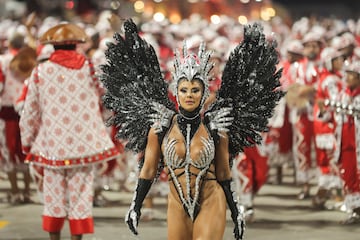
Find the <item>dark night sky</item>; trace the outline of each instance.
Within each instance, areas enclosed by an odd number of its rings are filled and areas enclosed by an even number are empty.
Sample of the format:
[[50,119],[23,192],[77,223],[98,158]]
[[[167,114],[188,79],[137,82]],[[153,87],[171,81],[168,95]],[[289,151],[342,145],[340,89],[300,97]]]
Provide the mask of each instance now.
[[332,16],[344,19],[352,18],[357,19],[360,17],[360,0],[273,0],[272,3],[278,3],[287,8],[291,14],[292,18],[298,18],[302,16],[307,16],[314,15],[327,17]]
[[[360,0],[272,0],[273,3],[283,6],[291,19],[291,20],[295,20],[300,18],[304,16],[314,16],[312,15],[323,17],[334,17],[346,20],[350,18],[355,19],[360,19]],[[30,12],[35,10],[39,8],[38,1],[42,2],[46,2],[46,0],[17,0],[26,2]],[[100,2],[96,0],[77,0],[78,4],[84,9],[90,6]],[[51,12],[47,12],[47,14],[51,14]],[[56,0],[59,1],[65,1],[63,0]],[[186,1],[184,0],[178,0],[181,1]],[[174,0],[167,0],[172,1]]]

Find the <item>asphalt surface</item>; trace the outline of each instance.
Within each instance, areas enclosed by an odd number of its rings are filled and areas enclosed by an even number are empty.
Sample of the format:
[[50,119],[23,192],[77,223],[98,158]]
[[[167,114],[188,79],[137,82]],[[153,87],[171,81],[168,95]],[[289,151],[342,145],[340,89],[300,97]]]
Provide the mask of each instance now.
[[[300,188],[294,184],[292,175],[289,170],[282,185],[271,184],[270,180],[259,192],[255,199],[255,212],[254,221],[247,223],[245,239],[252,240],[349,240],[360,240],[360,224],[354,225],[343,225],[339,223],[347,217],[347,213],[337,210],[317,210],[311,207],[311,199],[299,200],[295,197]],[[155,198],[155,218],[150,221],[141,221],[138,228],[140,234],[136,236],[132,235],[124,223],[124,217],[132,198],[132,194],[118,189],[113,189],[102,193],[109,201],[107,207],[94,207],[95,234],[84,235],[83,240],[130,240],[134,239],[155,240],[167,239],[166,210],[166,201],[162,198]],[[38,202],[23,205],[11,206],[6,201],[6,194],[10,188],[6,179],[0,179],[0,240],[39,240],[48,239],[48,234],[41,229],[41,221],[42,205]],[[233,226],[230,218],[230,212],[227,213],[228,220],[224,240],[233,240],[232,233]],[[69,229],[66,222],[62,234],[62,239],[70,239]],[[38,201],[35,187],[33,187],[33,200]],[[312,186],[311,193],[315,193],[316,189]],[[329,207],[333,204],[330,200]]]

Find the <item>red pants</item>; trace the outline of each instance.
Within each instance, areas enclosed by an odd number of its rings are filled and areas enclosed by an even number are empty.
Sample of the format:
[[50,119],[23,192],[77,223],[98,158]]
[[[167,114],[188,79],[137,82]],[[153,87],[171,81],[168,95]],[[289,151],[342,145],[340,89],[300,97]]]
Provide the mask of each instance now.
[[313,127],[313,123],[308,117],[307,113],[306,113],[299,116],[299,120],[294,124],[294,132],[293,130],[294,136],[293,145],[294,159],[296,170],[296,178],[298,182],[304,183],[308,182],[313,176],[310,171],[312,166],[311,155],[311,149],[314,137]]
[[251,192],[254,194],[256,194],[262,186],[266,183],[268,175],[268,170],[267,157],[260,155],[258,148],[255,146],[253,147],[248,147],[244,149],[244,159],[238,163],[237,169],[241,172],[247,177],[247,183],[244,187],[244,192]]
[[5,124],[5,136],[6,146],[0,146],[7,148],[10,164],[11,169],[15,168],[13,167],[17,167],[21,164],[24,163],[25,157],[25,156],[22,152],[21,139],[20,135],[19,120],[19,116],[16,112],[13,107],[7,107],[3,106],[0,112],[0,118],[4,120]]
[[341,176],[344,182],[345,202],[348,209],[360,208],[360,171],[357,164],[356,153],[353,149],[353,151],[342,151],[340,155],[340,162]]
[[289,110],[286,106],[285,111],[284,122],[282,127],[278,129],[279,135],[278,139],[279,149],[279,153],[284,154],[285,154],[291,151],[292,149],[293,144],[293,140],[292,125],[289,120]]
[[354,151],[342,151],[340,155],[340,161],[341,177],[344,181],[344,185],[345,193],[360,193],[360,171],[357,165],[356,152]]

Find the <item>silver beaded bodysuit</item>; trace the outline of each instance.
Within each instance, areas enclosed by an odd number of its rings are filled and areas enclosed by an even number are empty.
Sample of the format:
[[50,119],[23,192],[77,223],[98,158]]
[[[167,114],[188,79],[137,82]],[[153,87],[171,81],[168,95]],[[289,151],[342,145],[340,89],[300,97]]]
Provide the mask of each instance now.
[[[199,159],[192,159],[190,155],[191,151],[190,147],[191,141],[190,137],[191,125],[187,123],[186,128],[186,137],[185,142],[186,152],[184,158],[180,158],[176,152],[176,148],[175,145],[179,142],[175,139],[169,138],[169,130],[164,139],[164,160],[169,172],[170,178],[174,185],[178,193],[180,199],[190,218],[194,221],[200,209],[199,202],[200,195],[202,184],[213,161],[215,153],[215,149],[214,142],[210,134],[208,134],[208,138],[201,137],[201,142],[204,144],[201,150]],[[190,180],[191,176],[196,176],[195,184],[195,188],[192,195]],[[186,186],[181,186],[178,178],[183,175],[185,175],[186,182]],[[190,166],[194,167],[200,170],[196,175],[190,171]],[[177,169],[185,169],[181,174],[176,175],[175,170]],[[172,129],[176,121],[174,121],[170,129]]]

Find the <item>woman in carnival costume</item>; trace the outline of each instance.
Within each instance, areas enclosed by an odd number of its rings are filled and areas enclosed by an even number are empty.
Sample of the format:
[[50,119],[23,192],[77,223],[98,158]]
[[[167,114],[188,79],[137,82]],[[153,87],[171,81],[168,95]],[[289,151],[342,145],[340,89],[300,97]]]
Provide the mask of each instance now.
[[151,45],[139,37],[137,27],[131,19],[124,22],[125,36],[116,33],[114,37],[117,42],[108,44],[107,57],[107,64],[102,66],[103,73],[101,79],[107,91],[103,99],[105,106],[114,112],[114,116],[109,120],[109,124],[120,126],[117,136],[127,140],[127,148],[144,155],[139,163],[140,170],[137,185],[131,206],[125,218],[125,222],[133,233],[137,235],[142,204],[153,183],[163,168],[168,174],[170,191],[168,198],[167,222],[169,239],[223,239],[226,223],[226,202],[231,212],[231,216],[235,227],[233,231],[235,239],[243,239],[245,224],[242,212],[232,187],[231,167],[233,158],[245,147],[261,141],[260,132],[266,129],[268,118],[272,116],[273,109],[283,94],[278,88],[281,71],[275,71],[278,58],[274,42],[266,42],[261,25],[245,26],[244,41],[237,46],[229,57],[222,75],[222,85],[218,92],[216,100],[203,115],[201,110],[209,94],[209,85],[210,73],[213,65],[209,60],[212,52],[206,51],[203,43],[199,48],[198,55],[189,52],[184,41],[182,55],[176,50],[174,64],[173,79],[176,83],[175,96],[180,108],[176,109],[168,97],[168,87],[161,74],[157,57]]

